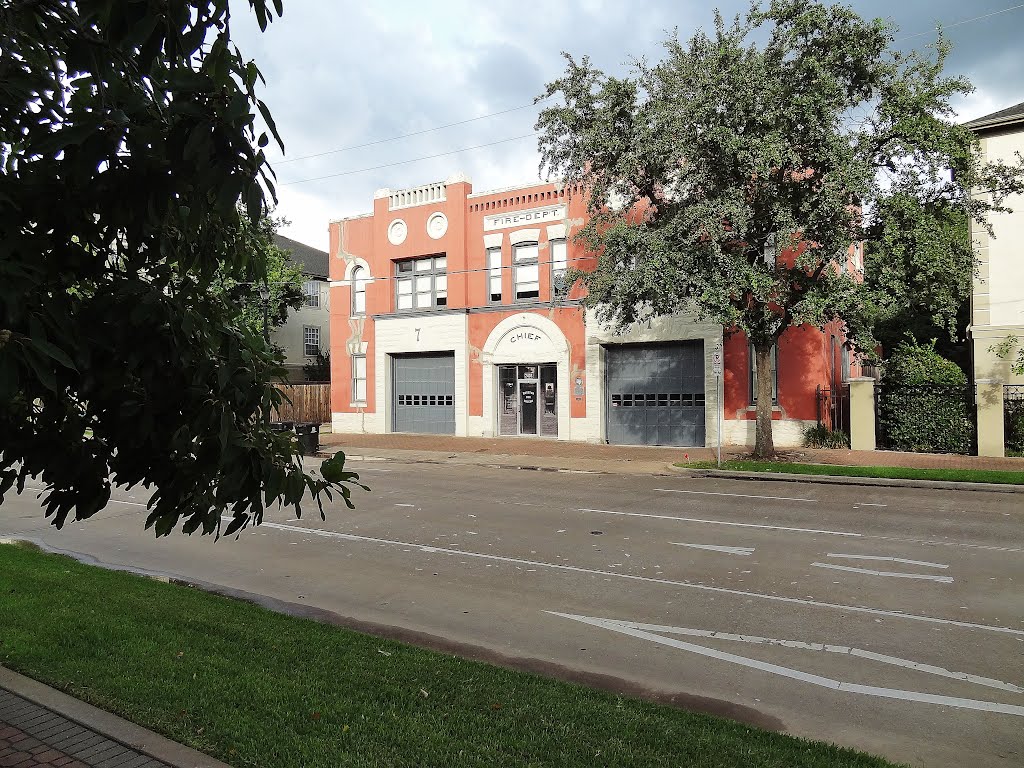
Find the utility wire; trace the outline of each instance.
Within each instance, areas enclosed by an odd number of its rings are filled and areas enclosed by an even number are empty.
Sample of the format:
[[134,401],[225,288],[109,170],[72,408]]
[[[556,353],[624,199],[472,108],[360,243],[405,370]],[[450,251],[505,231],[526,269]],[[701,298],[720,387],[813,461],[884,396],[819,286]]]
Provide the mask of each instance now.
[[[425,277],[432,275],[436,277],[490,272],[493,268],[497,274],[498,268],[482,267],[436,273],[428,272],[404,274],[400,276],[395,275],[373,276],[359,281],[366,284],[377,282],[396,281],[402,279],[412,279],[418,275]],[[514,263],[510,265],[504,265],[500,266],[500,271],[511,271],[517,266],[544,266],[556,263],[552,260],[539,260],[535,261]],[[579,262],[596,260],[596,256],[568,257],[565,263],[569,265]],[[340,283],[351,285],[355,282],[350,279],[343,280],[328,280],[336,285]]]
[[460,153],[466,151],[474,150],[529,138],[536,138],[534,133],[504,139],[478,145],[456,149],[431,155],[364,168],[332,174],[286,182],[283,182],[277,186],[287,186],[357,174],[377,170],[399,166]]
[[[942,29],[947,29],[959,26],[1005,13],[1024,8],[1024,4],[1020,4],[1015,6],[995,11],[979,16],[944,25],[938,24],[937,28],[941,26]],[[934,29],[894,39],[894,42],[899,42],[917,37],[935,33]]]
[[377,145],[394,141],[405,138],[418,136],[437,131],[486,119],[492,117],[506,114],[535,106],[535,102],[475,117],[396,136],[372,141],[361,144],[347,146],[314,154],[281,160],[274,163],[277,165],[309,159]]

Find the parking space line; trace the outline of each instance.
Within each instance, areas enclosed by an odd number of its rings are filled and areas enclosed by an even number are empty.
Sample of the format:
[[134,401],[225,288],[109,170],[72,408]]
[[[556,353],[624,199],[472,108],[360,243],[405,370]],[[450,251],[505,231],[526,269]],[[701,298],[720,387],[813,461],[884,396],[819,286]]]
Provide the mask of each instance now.
[[800,528],[765,524],[742,523],[738,522],[647,513],[638,513],[589,508],[580,508],[576,511],[634,517],[662,519],[696,523],[720,525],[734,527],[816,534],[823,534],[850,537],[862,537],[860,533],[830,530]]
[[917,574],[913,573],[880,571],[828,563],[812,562],[812,566],[826,569],[884,577],[897,578],[932,581],[942,583],[952,583],[954,578],[947,576],[942,576],[931,574]]
[[627,622],[568,614],[549,612],[555,615],[693,653],[836,691],[854,693],[883,698],[922,703],[1024,717],[1024,706],[896,689],[846,682],[759,660],[667,637],[637,628]]

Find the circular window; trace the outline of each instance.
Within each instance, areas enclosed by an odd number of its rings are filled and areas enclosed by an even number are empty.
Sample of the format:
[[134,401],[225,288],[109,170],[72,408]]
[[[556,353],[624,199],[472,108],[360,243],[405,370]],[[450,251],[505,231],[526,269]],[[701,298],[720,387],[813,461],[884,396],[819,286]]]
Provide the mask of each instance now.
[[439,211],[431,214],[427,221],[426,227],[428,235],[433,239],[439,239],[446,234],[448,227],[448,221],[445,215]]
[[406,223],[401,219],[396,219],[389,225],[387,233],[389,242],[394,245],[400,245],[405,241],[408,233],[408,229]]

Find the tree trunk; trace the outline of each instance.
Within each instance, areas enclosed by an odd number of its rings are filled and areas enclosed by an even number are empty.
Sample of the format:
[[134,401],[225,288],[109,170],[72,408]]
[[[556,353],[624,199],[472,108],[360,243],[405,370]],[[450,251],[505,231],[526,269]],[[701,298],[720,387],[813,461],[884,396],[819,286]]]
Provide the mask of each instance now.
[[772,418],[773,406],[772,389],[774,374],[771,364],[771,344],[754,344],[754,353],[756,364],[756,391],[757,395],[756,412],[756,432],[754,452],[754,457],[758,459],[773,459],[775,455],[772,428]]

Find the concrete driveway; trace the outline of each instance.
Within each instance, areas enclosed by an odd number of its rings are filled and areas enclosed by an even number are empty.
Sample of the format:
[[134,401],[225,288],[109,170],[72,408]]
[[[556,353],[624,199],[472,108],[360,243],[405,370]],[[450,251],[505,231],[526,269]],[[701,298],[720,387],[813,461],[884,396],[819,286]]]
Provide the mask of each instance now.
[[9,497],[0,509],[0,535],[24,537],[107,564],[166,574],[255,596],[283,608],[541,672],[657,697],[807,737],[838,742],[919,766],[1018,766],[1024,759],[1024,496],[1007,494],[703,479],[678,476],[608,475],[368,461],[353,463],[373,491],[357,494],[357,511],[332,507],[326,520],[275,513],[264,526],[218,542],[181,536],[157,541],[142,530],[145,496],[123,492],[96,518],[55,531],[45,523],[34,495]]

